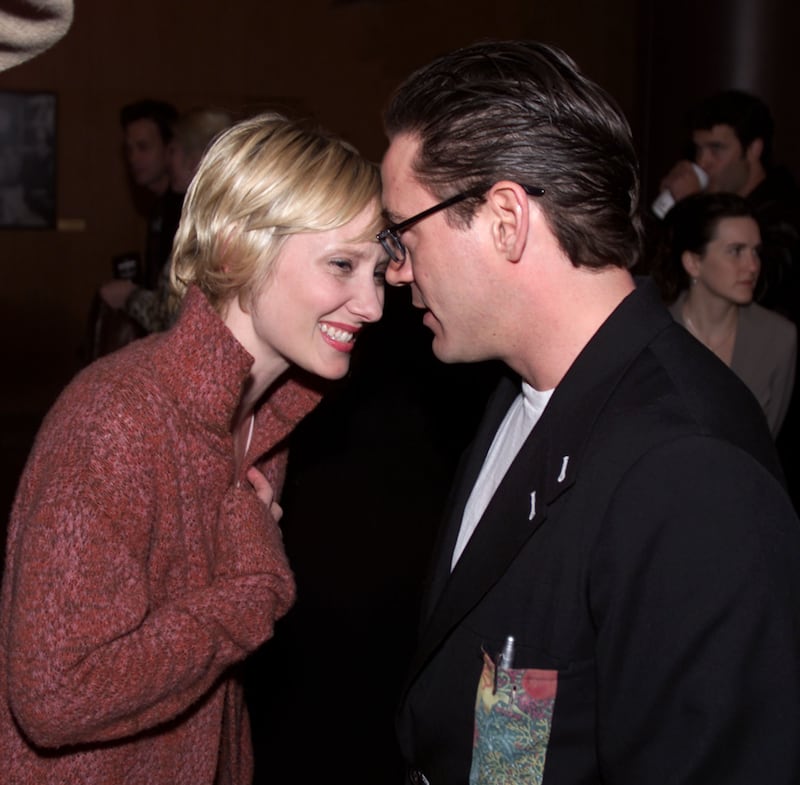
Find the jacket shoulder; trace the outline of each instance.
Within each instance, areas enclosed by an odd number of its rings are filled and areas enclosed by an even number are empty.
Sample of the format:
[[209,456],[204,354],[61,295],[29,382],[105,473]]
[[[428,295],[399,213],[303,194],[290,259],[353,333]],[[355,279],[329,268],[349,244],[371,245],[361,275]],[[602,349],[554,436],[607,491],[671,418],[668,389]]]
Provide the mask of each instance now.
[[614,445],[624,454],[644,453],[658,445],[683,436],[712,437],[746,452],[778,478],[782,478],[782,472],[763,412],[747,387],[728,367],[675,323],[663,331],[630,364],[597,420],[593,442],[601,447]]

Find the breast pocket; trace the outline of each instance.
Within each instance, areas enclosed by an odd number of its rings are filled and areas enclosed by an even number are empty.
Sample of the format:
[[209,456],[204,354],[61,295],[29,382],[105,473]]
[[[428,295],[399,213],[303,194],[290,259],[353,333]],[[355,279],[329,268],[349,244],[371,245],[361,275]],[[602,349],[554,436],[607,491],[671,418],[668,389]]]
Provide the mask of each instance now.
[[558,670],[511,668],[497,668],[491,658],[484,652],[482,669],[476,699],[472,765],[470,775],[470,785],[541,785],[552,724],[553,712],[558,686]]

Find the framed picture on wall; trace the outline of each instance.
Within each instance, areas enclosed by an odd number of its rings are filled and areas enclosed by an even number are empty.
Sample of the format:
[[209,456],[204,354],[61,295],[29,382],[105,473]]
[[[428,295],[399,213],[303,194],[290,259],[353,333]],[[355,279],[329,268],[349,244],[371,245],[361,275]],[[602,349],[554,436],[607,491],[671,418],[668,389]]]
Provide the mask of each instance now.
[[46,229],[55,227],[56,219],[56,94],[51,92],[9,91],[0,90],[0,229]]

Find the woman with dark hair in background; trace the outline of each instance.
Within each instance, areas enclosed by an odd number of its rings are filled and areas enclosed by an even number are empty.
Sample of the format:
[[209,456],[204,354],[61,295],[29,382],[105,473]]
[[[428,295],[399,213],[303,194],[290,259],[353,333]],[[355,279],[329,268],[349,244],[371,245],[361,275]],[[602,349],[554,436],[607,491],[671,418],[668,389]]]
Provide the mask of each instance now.
[[753,302],[761,268],[759,253],[761,242],[760,230],[752,209],[744,199],[734,194],[710,193],[691,196],[679,202],[667,215],[664,244],[652,271],[674,318],[732,369],[752,391],[765,413],[773,438],[777,435],[785,418],[794,385],[797,339],[795,326],[791,321]]

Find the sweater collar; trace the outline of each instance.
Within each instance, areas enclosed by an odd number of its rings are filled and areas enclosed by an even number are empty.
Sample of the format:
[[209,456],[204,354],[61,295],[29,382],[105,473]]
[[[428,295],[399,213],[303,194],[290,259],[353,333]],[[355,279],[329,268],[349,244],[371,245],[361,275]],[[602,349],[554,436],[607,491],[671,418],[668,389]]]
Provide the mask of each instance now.
[[[181,311],[175,325],[165,336],[165,340],[154,348],[154,364],[169,392],[220,438],[229,436],[232,420],[242,395],[254,358],[237,340],[201,291],[192,285],[186,293]],[[289,372],[279,379],[267,392],[266,402],[258,408],[252,451],[263,452],[284,438],[293,428],[320,400],[322,394],[309,382],[301,381]],[[270,425],[266,434],[263,424],[268,417]]]

